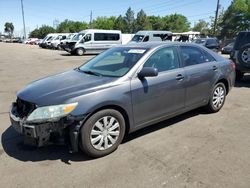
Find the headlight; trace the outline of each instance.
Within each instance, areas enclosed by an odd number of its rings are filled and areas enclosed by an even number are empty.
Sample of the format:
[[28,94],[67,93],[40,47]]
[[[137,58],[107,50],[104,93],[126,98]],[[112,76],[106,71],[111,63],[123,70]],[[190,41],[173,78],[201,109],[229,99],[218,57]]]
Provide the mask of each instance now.
[[56,105],[52,106],[40,107],[36,109],[28,116],[27,121],[35,122],[48,121],[53,121],[58,120],[58,119],[67,115],[74,110],[78,103],[72,103],[70,104]]

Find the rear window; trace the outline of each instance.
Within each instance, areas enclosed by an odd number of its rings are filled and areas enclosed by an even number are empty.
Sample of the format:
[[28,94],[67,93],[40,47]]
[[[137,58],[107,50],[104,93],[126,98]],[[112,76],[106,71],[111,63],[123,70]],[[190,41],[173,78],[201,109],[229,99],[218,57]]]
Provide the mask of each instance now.
[[250,43],[250,32],[240,32],[237,37],[236,40],[234,47],[235,50],[239,50],[243,45]]
[[120,34],[114,33],[95,33],[94,36],[94,40],[97,41],[116,41],[120,40]]

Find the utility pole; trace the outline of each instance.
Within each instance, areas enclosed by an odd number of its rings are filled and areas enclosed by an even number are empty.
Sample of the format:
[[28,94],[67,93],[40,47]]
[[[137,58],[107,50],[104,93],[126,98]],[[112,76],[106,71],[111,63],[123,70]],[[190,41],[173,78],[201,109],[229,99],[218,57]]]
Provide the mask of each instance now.
[[24,13],[23,4],[23,0],[21,0],[22,16],[23,20],[23,29],[24,35],[24,39],[26,39],[26,29],[25,22]]
[[92,16],[92,11],[91,9],[90,17],[90,21],[89,26],[91,30],[92,27],[92,18],[93,14]]
[[214,28],[213,32],[215,36],[215,34],[217,26],[217,22],[219,9],[220,5],[220,0],[217,0],[217,5],[215,15]]

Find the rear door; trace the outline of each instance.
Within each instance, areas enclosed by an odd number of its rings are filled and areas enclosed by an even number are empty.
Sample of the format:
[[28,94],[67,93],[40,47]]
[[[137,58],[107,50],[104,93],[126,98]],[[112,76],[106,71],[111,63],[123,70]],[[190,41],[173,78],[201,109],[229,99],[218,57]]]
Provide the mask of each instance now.
[[184,69],[180,67],[180,63],[176,48],[174,47],[166,47],[158,50],[151,55],[148,60],[144,63],[144,67],[153,67],[158,69],[159,74],[155,77],[149,77],[142,79],[136,77],[132,79],[131,84],[132,101],[133,105],[134,119],[135,124],[139,126],[145,124],[149,123],[154,120],[158,119],[171,114],[184,108],[185,93],[184,78]]
[[211,89],[217,76],[218,70],[217,64],[214,58],[208,53],[204,50],[198,47],[193,46],[183,45],[184,46],[180,46],[181,55],[183,60],[185,73],[186,75],[186,100],[185,105],[186,107],[190,107],[198,105],[206,102],[211,92]]

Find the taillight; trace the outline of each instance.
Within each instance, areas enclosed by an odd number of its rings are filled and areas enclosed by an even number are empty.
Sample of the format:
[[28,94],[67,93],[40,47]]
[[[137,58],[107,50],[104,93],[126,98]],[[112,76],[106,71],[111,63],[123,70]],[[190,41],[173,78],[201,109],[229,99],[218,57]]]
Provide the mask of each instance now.
[[230,61],[230,66],[231,64],[232,69],[236,69],[236,66],[234,62],[232,61]]

